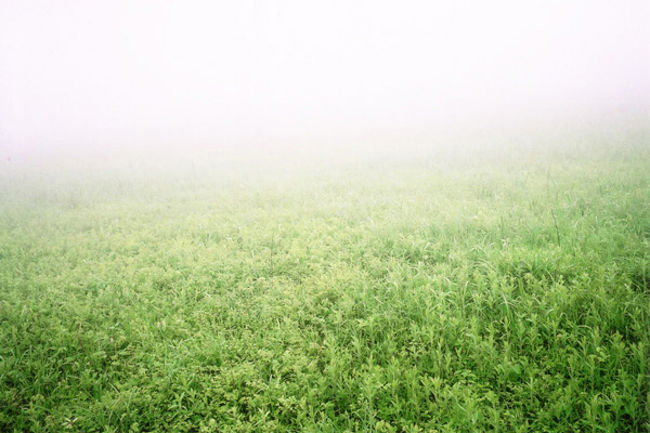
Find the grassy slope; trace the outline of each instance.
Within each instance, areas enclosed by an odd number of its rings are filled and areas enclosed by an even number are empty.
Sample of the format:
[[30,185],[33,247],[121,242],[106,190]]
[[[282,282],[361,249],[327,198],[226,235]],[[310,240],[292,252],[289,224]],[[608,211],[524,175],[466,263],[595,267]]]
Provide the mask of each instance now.
[[0,207],[0,431],[381,431],[643,431],[649,429],[650,301],[648,258],[650,231],[650,166],[647,159],[619,159],[436,170],[426,164],[333,172],[227,185],[204,181],[190,185],[99,183],[64,188],[4,182]]

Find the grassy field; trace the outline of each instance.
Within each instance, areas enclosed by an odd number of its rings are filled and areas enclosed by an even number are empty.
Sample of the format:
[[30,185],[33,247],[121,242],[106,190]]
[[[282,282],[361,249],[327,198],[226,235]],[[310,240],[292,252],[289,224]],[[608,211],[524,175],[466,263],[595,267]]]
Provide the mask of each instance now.
[[641,432],[650,430],[650,159],[646,148],[642,153],[560,156],[468,164],[445,164],[430,161],[344,165],[334,169],[270,172],[256,176],[167,176],[75,175],[65,171],[22,171],[6,168],[0,182],[0,431],[136,432],[141,431],[254,432],[484,432]]

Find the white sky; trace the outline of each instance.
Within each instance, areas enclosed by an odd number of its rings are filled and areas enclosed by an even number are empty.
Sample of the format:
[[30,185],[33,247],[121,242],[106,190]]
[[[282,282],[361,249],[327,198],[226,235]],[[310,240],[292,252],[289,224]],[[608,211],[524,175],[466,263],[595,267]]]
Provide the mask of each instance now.
[[650,106],[650,2],[646,0],[530,1],[320,1],[64,0],[0,0],[0,141],[9,148],[54,149],[60,147],[153,144],[178,145],[204,143],[256,142],[271,137],[309,140],[322,134],[335,140],[353,134],[424,129],[455,122],[491,121],[578,113],[639,110]]

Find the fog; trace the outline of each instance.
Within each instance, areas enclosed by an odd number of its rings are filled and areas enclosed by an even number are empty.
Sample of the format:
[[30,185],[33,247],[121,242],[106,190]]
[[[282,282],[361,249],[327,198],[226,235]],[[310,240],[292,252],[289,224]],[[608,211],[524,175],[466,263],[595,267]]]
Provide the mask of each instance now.
[[118,154],[135,150],[139,158],[183,153],[223,155],[224,149],[271,153],[316,154],[332,159],[351,154],[367,155],[378,149],[392,149],[393,156],[443,148],[482,147],[486,136],[508,135],[512,144],[528,142],[532,131],[542,134],[610,127],[623,131],[632,123],[636,129],[647,120],[650,103],[650,7],[648,1],[502,1],[482,2],[294,1],[89,1],[1,0],[0,5],[0,150],[2,159],[27,160],[39,157]]

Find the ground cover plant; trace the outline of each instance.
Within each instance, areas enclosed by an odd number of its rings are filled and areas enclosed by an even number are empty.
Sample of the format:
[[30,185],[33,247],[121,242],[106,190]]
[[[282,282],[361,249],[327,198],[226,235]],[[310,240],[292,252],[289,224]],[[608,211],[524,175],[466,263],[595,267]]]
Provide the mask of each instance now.
[[649,430],[650,325],[649,244],[650,232],[650,164],[646,152],[605,157],[553,157],[453,165],[430,162],[360,164],[289,175],[281,171],[224,180],[218,176],[135,178],[113,175],[89,177],[5,172],[0,187],[0,431],[138,432],[143,431],[246,432],[260,431],[363,432],[577,432],[640,432]]

